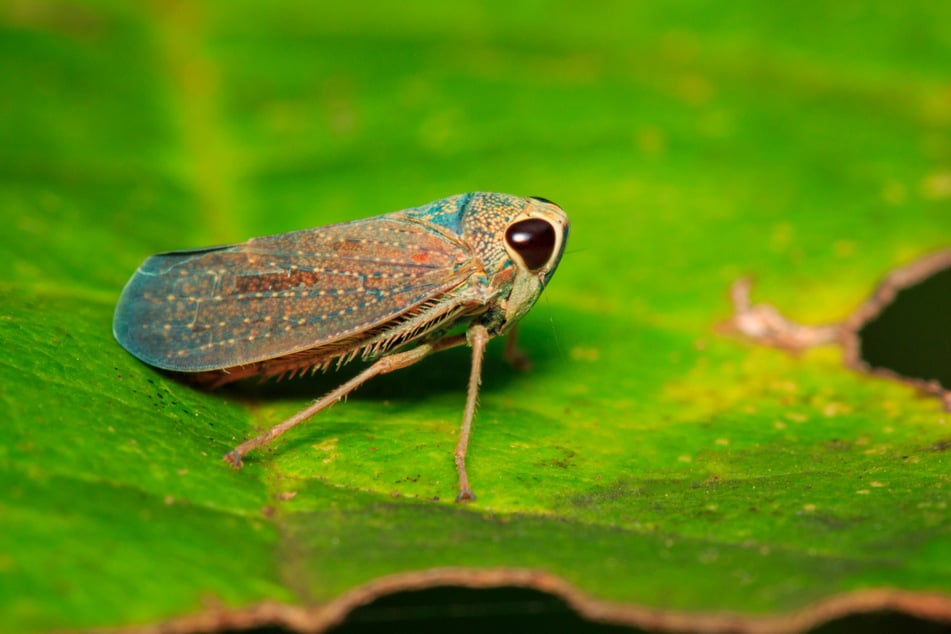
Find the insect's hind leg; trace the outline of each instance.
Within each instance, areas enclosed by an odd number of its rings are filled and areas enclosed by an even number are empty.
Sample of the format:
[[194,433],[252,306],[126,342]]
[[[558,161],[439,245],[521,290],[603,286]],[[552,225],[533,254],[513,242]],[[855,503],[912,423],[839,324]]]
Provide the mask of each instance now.
[[275,439],[295,426],[342,399],[371,378],[413,365],[431,353],[463,344],[465,340],[465,335],[454,335],[432,343],[423,344],[411,349],[382,357],[365,370],[322,397],[311,405],[260,435],[239,445],[231,451],[224,454],[223,459],[233,465],[236,469],[242,467],[242,459],[249,452]]

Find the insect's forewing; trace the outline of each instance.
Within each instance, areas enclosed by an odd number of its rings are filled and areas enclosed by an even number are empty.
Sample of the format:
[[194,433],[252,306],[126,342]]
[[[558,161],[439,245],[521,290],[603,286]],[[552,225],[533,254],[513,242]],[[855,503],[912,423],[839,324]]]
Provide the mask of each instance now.
[[396,214],[254,239],[242,244],[160,254],[148,258],[128,283],[117,306],[114,323],[115,337],[127,350],[146,363],[169,370],[192,372],[225,368],[280,357],[356,335],[395,318],[463,283],[472,270],[472,252],[451,234]]

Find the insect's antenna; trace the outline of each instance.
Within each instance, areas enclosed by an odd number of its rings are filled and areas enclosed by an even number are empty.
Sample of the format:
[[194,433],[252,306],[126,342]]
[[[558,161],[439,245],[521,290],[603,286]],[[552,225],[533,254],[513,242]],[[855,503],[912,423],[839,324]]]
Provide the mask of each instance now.
[[549,297],[545,296],[544,300],[548,306],[549,310],[549,318],[554,342],[554,346],[560,358],[563,360],[567,359],[565,352],[561,345],[554,317],[550,310],[551,306]]

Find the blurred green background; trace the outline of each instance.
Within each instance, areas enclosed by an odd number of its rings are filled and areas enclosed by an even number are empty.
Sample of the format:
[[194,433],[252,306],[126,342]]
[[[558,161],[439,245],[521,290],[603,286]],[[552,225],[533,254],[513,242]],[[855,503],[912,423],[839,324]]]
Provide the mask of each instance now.
[[[276,601],[319,609],[343,593],[380,577],[449,566],[530,568],[556,574],[594,600],[612,602],[635,623],[638,607],[695,617],[728,612],[750,627],[835,596],[884,587],[918,596],[933,592],[948,619],[951,581],[947,413],[907,387],[850,373],[832,348],[793,357],[715,333],[715,325],[730,315],[726,289],[740,275],[756,276],[755,296],[808,323],[847,317],[889,270],[949,244],[951,230],[951,5],[932,2],[383,2],[365,6],[286,2],[61,2],[9,0],[0,5],[0,342],[0,401],[5,420],[0,432],[0,626],[25,632],[141,624]],[[146,255],[376,215],[474,189],[543,196],[559,203],[572,219],[571,240],[559,271],[522,328],[521,341],[536,365],[528,374],[509,370],[496,343],[489,355],[469,459],[477,503],[455,507],[452,456],[469,359],[461,350],[380,379],[232,472],[217,459],[222,452],[339,383],[342,374],[207,394],[137,364],[111,339],[111,311],[124,283]]]

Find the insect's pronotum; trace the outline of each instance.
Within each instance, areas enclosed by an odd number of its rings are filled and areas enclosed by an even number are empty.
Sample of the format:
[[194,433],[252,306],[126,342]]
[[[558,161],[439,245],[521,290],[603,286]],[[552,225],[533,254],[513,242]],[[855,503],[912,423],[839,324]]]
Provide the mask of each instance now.
[[258,238],[238,244],[156,254],[144,261],[127,284],[116,308],[113,333],[121,345],[133,355],[152,366],[189,375],[194,382],[213,388],[245,377],[295,376],[359,358],[373,362],[362,372],[289,419],[226,453],[224,458],[239,468],[245,455],[347,395],[370,378],[409,366],[434,352],[465,344],[473,349],[467,399],[455,457],[459,481],[458,500],[473,499],[464,463],[480,380],[482,359],[487,340],[514,331],[517,323],[534,304],[556,268],[564,250],[570,224],[564,211],[547,199],[494,193],[470,193],[367,219]]

